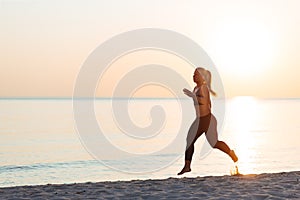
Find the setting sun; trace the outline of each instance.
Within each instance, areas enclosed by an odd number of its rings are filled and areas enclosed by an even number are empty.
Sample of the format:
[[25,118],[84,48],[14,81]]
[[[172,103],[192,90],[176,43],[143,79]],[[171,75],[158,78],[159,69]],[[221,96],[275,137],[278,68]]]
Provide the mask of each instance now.
[[244,77],[248,77],[256,74],[261,73],[271,66],[276,53],[275,50],[278,42],[275,37],[274,32],[263,24],[258,21],[243,19],[228,19],[217,25],[216,24],[216,29],[212,35],[213,44],[216,49],[215,59],[220,67],[224,68],[228,73],[232,73]]

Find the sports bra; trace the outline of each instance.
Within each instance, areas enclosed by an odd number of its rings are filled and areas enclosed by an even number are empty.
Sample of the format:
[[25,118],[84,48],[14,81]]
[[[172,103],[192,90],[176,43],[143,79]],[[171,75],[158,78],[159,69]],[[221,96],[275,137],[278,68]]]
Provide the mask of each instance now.
[[[201,95],[199,88],[195,88],[197,89],[194,89],[194,93],[195,93],[197,97],[203,97],[205,96]],[[197,100],[197,99],[193,99],[194,103],[194,105],[205,105],[201,103]]]

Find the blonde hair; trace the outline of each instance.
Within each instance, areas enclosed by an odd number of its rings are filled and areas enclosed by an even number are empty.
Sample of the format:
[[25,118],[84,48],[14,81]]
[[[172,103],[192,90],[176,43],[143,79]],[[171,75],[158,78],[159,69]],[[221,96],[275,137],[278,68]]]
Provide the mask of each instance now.
[[216,92],[212,90],[211,85],[211,78],[212,80],[211,76],[211,72],[210,71],[205,69],[201,67],[199,67],[196,69],[202,72],[200,73],[202,73],[207,84],[208,88],[210,92],[213,96],[217,96]]

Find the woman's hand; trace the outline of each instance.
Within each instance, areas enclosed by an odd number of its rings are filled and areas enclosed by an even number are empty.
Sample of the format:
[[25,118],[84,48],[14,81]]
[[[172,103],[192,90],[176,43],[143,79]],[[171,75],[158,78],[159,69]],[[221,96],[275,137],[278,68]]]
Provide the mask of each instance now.
[[185,88],[183,90],[184,94],[188,96],[193,98],[194,96],[195,98],[195,94],[189,90]]

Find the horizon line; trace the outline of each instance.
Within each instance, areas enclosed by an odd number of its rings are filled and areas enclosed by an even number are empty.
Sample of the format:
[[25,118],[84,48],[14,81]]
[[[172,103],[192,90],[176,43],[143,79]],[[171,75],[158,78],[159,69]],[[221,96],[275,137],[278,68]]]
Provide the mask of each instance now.
[[[20,96],[22,97],[0,97],[0,100],[64,100],[83,99],[90,99],[101,100],[120,99],[150,99],[148,100],[155,99],[167,100],[180,99],[189,99],[189,97],[181,97],[177,98],[171,97],[75,97],[77,98],[71,97],[53,97],[55,96],[47,97],[40,97],[36,96],[30,97],[24,97]],[[232,99],[241,97],[245,97],[254,98],[260,100],[300,100],[300,97],[270,97],[260,98],[262,97],[248,96],[242,95],[240,96],[236,96],[225,98],[226,99]],[[217,99],[225,99],[223,98],[214,98]]]

